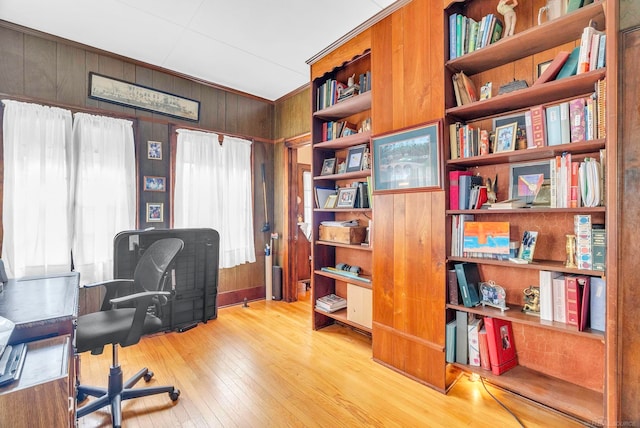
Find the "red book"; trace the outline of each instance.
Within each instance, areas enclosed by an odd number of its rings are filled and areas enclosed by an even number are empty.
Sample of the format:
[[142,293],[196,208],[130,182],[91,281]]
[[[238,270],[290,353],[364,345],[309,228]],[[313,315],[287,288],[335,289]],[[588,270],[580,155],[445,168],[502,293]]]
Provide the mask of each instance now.
[[511,321],[488,317],[484,317],[484,321],[487,334],[487,338],[491,368],[493,374],[499,375],[518,365],[515,343],[513,333]]
[[581,306],[581,301],[580,288],[578,284],[576,275],[567,275],[565,278],[565,293],[566,315],[566,323],[569,325],[579,326],[580,320],[579,321]]
[[487,370],[491,370],[490,358],[488,344],[487,332],[485,327],[482,327],[479,332],[478,337],[479,341],[480,363],[481,367]]
[[533,134],[533,147],[542,147],[546,146],[546,116],[544,108],[542,105],[538,105],[530,108]]
[[570,53],[566,51],[560,51],[544,71],[533,84],[532,86],[538,85],[555,79],[561,69],[569,57]]
[[571,164],[571,169],[570,192],[570,201],[569,208],[576,208],[580,206],[580,200],[581,198],[579,186],[579,170],[580,162],[572,161]]
[[578,326],[580,331],[584,331],[589,324],[589,313],[590,303],[589,299],[590,291],[590,277],[585,275],[579,275],[576,279],[580,292],[580,305],[579,322]]
[[450,199],[449,210],[459,210],[459,176],[469,176],[473,174],[469,171],[449,171],[449,191]]

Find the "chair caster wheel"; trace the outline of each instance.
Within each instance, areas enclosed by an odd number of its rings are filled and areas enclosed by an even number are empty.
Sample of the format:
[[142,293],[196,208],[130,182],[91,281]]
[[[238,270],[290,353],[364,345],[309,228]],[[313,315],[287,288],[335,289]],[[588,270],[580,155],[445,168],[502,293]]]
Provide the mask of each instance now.
[[179,390],[174,388],[174,390],[173,391],[169,393],[170,399],[175,402],[176,401],[177,401],[180,395],[180,391]]
[[155,374],[151,371],[147,371],[147,372],[144,376],[144,378],[145,382],[149,382],[151,380],[154,375]]

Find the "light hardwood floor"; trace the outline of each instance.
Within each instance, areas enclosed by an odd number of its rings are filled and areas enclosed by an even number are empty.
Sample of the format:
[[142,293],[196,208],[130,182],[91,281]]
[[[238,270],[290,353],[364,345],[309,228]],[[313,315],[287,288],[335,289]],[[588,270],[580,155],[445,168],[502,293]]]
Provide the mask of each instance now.
[[[480,382],[472,382],[464,375],[446,396],[372,361],[370,339],[343,327],[333,326],[317,331],[311,329],[310,305],[307,298],[295,303],[257,301],[249,303],[249,307],[236,306],[219,309],[217,319],[182,333],[174,332],[143,338],[138,345],[121,349],[119,356],[126,378],[146,365],[156,374],[150,384],[175,384],[181,391],[180,399],[173,404],[167,394],[127,401],[123,405],[124,427],[464,427],[518,427],[516,420],[488,395]],[[572,427],[580,424],[488,385],[489,390],[517,415],[526,427]],[[101,356],[82,355],[81,370],[83,384],[105,385],[111,353],[107,348]],[[105,408],[78,421],[81,428],[110,426],[109,410]]]

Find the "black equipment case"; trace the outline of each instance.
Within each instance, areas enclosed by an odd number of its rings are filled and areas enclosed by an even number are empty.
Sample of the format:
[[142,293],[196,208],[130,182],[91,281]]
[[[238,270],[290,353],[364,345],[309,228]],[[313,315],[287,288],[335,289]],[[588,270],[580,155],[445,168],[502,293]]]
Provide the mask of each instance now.
[[156,229],[123,231],[114,237],[114,277],[119,279],[132,278],[137,262],[146,249],[155,241],[165,238],[178,238],[183,240],[184,248],[176,258],[175,267],[175,280],[172,291],[173,295],[162,309],[159,315],[163,322],[163,330],[186,330],[202,322],[217,318],[217,300],[219,257],[219,233],[213,229],[200,228],[196,229]]

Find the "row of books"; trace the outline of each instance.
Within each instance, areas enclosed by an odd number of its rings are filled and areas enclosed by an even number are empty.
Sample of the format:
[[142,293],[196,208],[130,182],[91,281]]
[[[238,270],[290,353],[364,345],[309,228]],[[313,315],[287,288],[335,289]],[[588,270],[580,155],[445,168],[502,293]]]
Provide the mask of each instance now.
[[539,284],[540,296],[540,316],[541,320],[557,322],[575,326],[581,331],[589,329],[604,332],[606,327],[605,322],[606,294],[606,278],[583,275],[569,275],[551,271],[540,271],[540,280]]
[[315,308],[329,313],[335,312],[339,310],[343,309],[347,307],[347,300],[335,294],[330,294],[316,299]]
[[446,337],[445,358],[448,363],[456,363],[479,367],[491,371],[494,375],[499,375],[518,365],[517,354],[511,321],[490,317],[482,317],[462,311],[456,311],[456,318],[446,324]]
[[462,71],[452,75],[453,88],[457,106],[468,105],[479,100],[478,92],[476,87],[472,80]]
[[604,164],[607,149],[600,149],[600,160],[589,156],[580,161],[573,161],[571,152],[556,156],[549,161],[549,207],[554,208],[596,207],[604,205],[605,174]]
[[499,40],[502,36],[503,30],[503,23],[492,13],[485,15],[479,22],[473,19],[458,13],[455,13],[449,16],[449,59],[451,60],[484,47]]
[[316,100],[316,111],[318,111],[350,98],[356,95],[369,91],[371,88],[371,75],[370,71],[368,71],[359,75],[357,84],[353,79],[349,79],[350,85],[346,84],[335,79],[328,79],[317,89]]
[[324,122],[322,125],[322,137],[323,141],[328,141],[344,137],[358,133],[357,125],[346,121],[332,121],[328,122]]
[[370,177],[365,181],[355,181],[348,187],[341,188],[316,186],[314,188],[316,207],[322,209],[345,208],[371,208],[372,194],[372,190],[369,183]]
[[[518,114],[496,119],[495,124],[506,125],[516,123],[515,139],[526,138],[526,148],[533,148],[558,145],[606,138],[606,79],[600,79],[595,85],[595,90],[589,97],[581,97],[559,103],[547,105],[536,105]],[[516,150],[515,141],[508,145],[491,144],[491,136],[489,131],[473,125],[460,122],[454,122],[449,125],[450,158],[455,159],[472,157],[484,155],[499,151]]]
[[575,48],[579,50],[578,57],[578,61],[577,74],[585,73],[605,66],[606,52],[606,35],[604,31],[598,31],[595,27],[590,25],[584,28],[579,47]]

